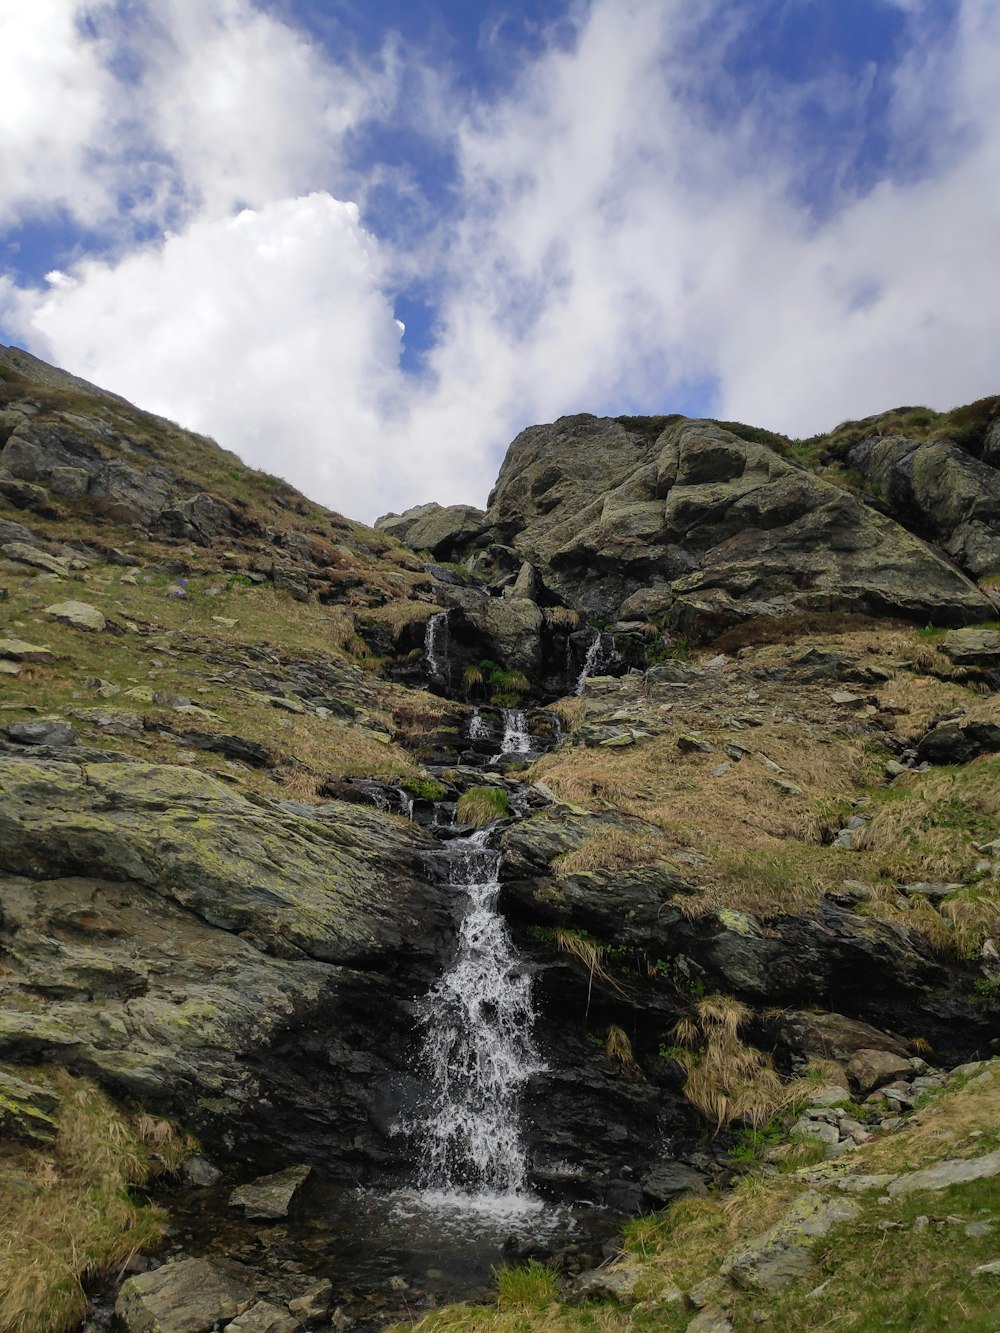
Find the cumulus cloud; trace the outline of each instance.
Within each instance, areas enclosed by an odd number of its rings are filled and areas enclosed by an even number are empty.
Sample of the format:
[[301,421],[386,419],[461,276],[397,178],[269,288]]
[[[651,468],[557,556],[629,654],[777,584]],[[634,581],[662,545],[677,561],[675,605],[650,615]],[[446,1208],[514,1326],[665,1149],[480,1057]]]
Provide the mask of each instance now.
[[23,218],[65,209],[83,224],[93,225],[106,218],[112,204],[107,185],[108,148],[113,149],[117,96],[116,82],[105,65],[103,44],[82,26],[83,11],[63,0],[31,0],[30,4],[9,3],[0,8],[0,161],[3,165],[3,186],[0,192],[0,226],[20,222]]
[[[951,28],[923,0],[899,0],[910,43],[877,114],[889,149],[879,180],[852,170],[876,76],[827,73],[818,83],[727,84],[725,57],[746,34],[726,0],[594,0],[571,11],[577,35],[541,45],[507,93],[479,103],[455,100],[448,77],[405,75],[380,60],[370,77],[249,0],[166,0],[122,37],[115,10],[97,13],[103,43],[85,51],[95,117],[108,116],[107,54],[116,32],[134,58],[131,135],[162,165],[171,233],[77,265],[40,291],[0,285],[0,315],[33,350],[199,430],[357,518],[431,498],[484,500],[503,447],[520,426],[570,411],[706,410],[803,435],[905,401],[945,407],[995,390],[1000,351],[1000,308],[987,297],[1000,281],[1000,105],[991,93],[1000,41],[1000,11],[965,0]],[[395,167],[351,160],[353,130],[387,112],[401,85],[425,90],[409,114],[455,159],[455,206],[434,228],[374,237],[345,195],[344,180],[388,180]],[[400,331],[392,316],[394,284],[417,274],[434,294],[437,329],[418,376],[400,369]],[[850,135],[816,145],[798,127],[808,103],[853,116]],[[822,208],[812,206],[809,184],[826,179]],[[65,152],[83,153],[96,119]]]

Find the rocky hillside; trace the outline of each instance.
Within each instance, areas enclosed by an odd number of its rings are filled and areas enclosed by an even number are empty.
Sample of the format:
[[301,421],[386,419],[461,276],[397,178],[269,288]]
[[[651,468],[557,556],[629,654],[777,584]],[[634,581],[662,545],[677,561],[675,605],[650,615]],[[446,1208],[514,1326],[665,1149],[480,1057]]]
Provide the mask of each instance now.
[[[326,510],[212,443],[13,349],[0,349],[0,1118],[0,1330],[72,1329],[88,1306],[83,1284],[137,1247],[152,1256],[162,1222],[124,1189],[185,1170],[203,1212],[259,1171],[311,1168],[326,1180],[400,1180],[412,1167],[413,1145],[392,1129],[421,1096],[413,1013],[454,949],[457,903],[437,859],[444,839],[487,822],[503,855],[501,909],[535,979],[543,1063],[527,1088],[526,1131],[533,1188],[629,1216],[730,1180],[749,1131],[781,1135],[803,1119],[802,1080],[837,1084],[848,1101],[882,1110],[824,1119],[823,1152],[842,1154],[906,1128],[890,1122],[959,1063],[990,1058],[1000,1037],[1000,417],[995,399],[943,416],[908,408],[801,443],[729,423],[575,417],[525,431],[511,446],[487,510],[425,505],[367,528]],[[306,1241],[264,1244],[253,1221],[217,1232],[246,1265],[230,1320],[255,1299],[283,1310],[275,1329],[323,1322],[297,1305],[328,1272]],[[151,1257],[148,1296],[123,1298],[129,1328],[147,1328],[162,1287]],[[717,1253],[672,1279],[686,1301]],[[583,1250],[559,1258],[564,1272],[587,1266]],[[186,1261],[215,1262],[189,1240]]]

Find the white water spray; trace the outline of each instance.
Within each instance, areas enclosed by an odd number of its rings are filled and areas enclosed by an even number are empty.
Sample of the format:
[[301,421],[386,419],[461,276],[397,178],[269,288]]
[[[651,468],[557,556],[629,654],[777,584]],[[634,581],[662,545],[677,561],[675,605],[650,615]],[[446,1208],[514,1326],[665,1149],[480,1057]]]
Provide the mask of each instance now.
[[522,710],[512,710],[504,709],[503,713],[504,729],[501,745],[500,754],[529,754],[532,747],[528,727],[527,714]]
[[500,854],[486,847],[487,829],[454,841],[443,852],[451,882],[467,894],[468,902],[453,963],[430,991],[422,1004],[425,1033],[421,1058],[433,1090],[431,1106],[417,1127],[424,1147],[419,1181],[428,1190],[511,1196],[523,1191],[527,1167],[521,1129],[520,1098],[529,1076],[543,1068],[533,1038],[534,1015],[531,979],[524,974],[503,920],[496,908]]
[[595,631],[594,637],[588,647],[583,666],[575,686],[574,695],[578,697],[582,696],[588,678],[602,662],[602,635],[600,631]]
[[440,612],[431,616],[426,623],[424,653],[430,675],[439,679],[445,676],[447,667],[448,635],[447,612]]
[[468,738],[472,740],[488,739],[491,734],[490,727],[482,715],[479,708],[475,708],[470,717],[468,727]]

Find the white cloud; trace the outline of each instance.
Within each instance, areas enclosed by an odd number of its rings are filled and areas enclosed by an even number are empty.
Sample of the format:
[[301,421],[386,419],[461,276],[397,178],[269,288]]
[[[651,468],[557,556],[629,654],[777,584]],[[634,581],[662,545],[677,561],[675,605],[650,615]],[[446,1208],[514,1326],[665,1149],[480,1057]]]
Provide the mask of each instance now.
[[[0,160],[3,166],[3,184],[0,193],[0,226],[63,208],[84,224],[92,225],[106,218],[111,205],[107,188],[105,149],[112,146],[117,92],[115,81],[105,66],[103,44],[78,26],[81,7],[63,0],[11,1],[0,8]],[[91,4],[87,8],[98,12],[102,4]]]
[[[945,407],[998,389],[1000,308],[989,296],[1000,287],[1000,104],[992,94],[1000,42],[1000,11],[966,0],[954,36],[942,40],[932,7],[905,0],[913,50],[897,71],[885,123],[892,169],[868,194],[850,193],[847,156],[858,136],[815,155],[795,128],[810,97],[843,112],[872,88],[871,70],[856,85],[830,74],[814,86],[755,83],[741,103],[720,72],[723,49],[743,36],[724,0],[597,0],[576,9],[577,43],[558,42],[526,65],[510,94],[467,110],[445,75],[380,63],[369,79],[249,0],[164,0],[151,19],[121,35],[114,10],[103,11],[103,46],[88,48],[82,84],[105,91],[71,149],[53,148],[52,162],[83,152],[114,99],[100,73],[116,32],[138,62],[129,141],[158,156],[166,183],[153,209],[181,205],[173,234],[105,261],[71,265],[41,293],[0,284],[0,311],[37,352],[194,427],[357,518],[431,498],[483,500],[505,444],[520,426],[573,410],[673,410],[687,384],[716,384],[715,412],[802,434],[905,401]],[[333,198],[349,158],[347,136],[368,115],[385,113],[403,85],[423,100],[409,114],[457,151],[459,211],[411,249],[367,235],[353,206]],[[439,332],[420,378],[401,374],[392,282],[421,273],[438,296]],[[827,172],[835,208],[819,219],[802,203],[802,179]],[[368,180],[387,180],[397,169],[374,162]]]

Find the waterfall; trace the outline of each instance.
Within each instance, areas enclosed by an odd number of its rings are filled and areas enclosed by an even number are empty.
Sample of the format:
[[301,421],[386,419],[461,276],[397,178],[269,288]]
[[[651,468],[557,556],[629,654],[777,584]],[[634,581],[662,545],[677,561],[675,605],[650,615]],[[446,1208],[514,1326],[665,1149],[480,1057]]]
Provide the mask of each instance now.
[[468,739],[473,740],[488,739],[491,734],[490,728],[488,724],[482,716],[479,708],[475,708],[470,717],[468,727]]
[[486,846],[488,830],[483,830],[452,842],[442,853],[450,882],[468,896],[454,961],[421,1003],[424,1032],[421,1060],[433,1088],[430,1110],[416,1127],[422,1141],[421,1183],[425,1188],[494,1195],[515,1195],[524,1189],[527,1166],[521,1132],[520,1095],[529,1077],[542,1068],[532,1035],[534,1017],[531,980],[524,974],[503,920],[496,909],[500,855]]
[[574,694],[577,698],[583,694],[587,679],[595,670],[602,661],[602,633],[595,630],[594,638],[588,647],[583,666],[575,686]]
[[528,754],[531,750],[531,740],[528,730],[527,714],[522,710],[513,710],[503,709],[504,730],[501,744],[500,755],[513,754]]
[[447,612],[440,612],[431,616],[426,623],[424,653],[430,675],[439,679],[444,678],[447,672],[448,630]]

